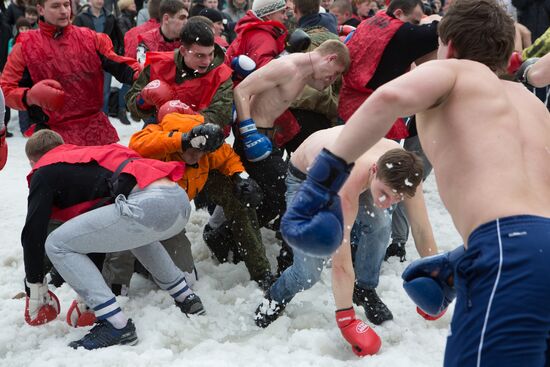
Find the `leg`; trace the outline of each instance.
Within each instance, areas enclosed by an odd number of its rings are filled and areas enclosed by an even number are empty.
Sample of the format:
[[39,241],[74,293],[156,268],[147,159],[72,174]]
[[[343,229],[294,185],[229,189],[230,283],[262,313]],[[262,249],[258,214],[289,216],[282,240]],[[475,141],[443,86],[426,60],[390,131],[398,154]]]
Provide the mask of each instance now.
[[114,294],[118,296],[121,295],[127,295],[127,291],[130,285],[130,281],[134,271],[135,258],[131,252],[132,251],[120,251],[106,254],[102,272],[104,278],[106,282],[111,288]]
[[112,76],[109,72],[104,72],[104,76],[103,97],[103,112],[108,115],[109,109],[108,111],[109,103],[109,99],[111,84]]

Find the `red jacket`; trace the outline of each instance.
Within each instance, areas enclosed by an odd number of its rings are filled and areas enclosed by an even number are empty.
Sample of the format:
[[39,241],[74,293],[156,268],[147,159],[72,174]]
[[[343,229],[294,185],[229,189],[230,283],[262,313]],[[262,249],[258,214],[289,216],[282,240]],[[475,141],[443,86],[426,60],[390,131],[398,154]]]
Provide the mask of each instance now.
[[181,42],[179,39],[173,40],[168,42],[161,33],[160,26],[138,35],[138,45],[143,44],[145,45],[147,51],[157,51],[162,52],[169,51],[173,51],[181,46]]
[[128,30],[124,36],[124,48],[126,57],[136,58],[137,47],[138,43],[138,36],[148,31],[160,26],[159,22],[155,19],[150,19],[150,20],[140,25],[135,27]]
[[[154,181],[166,177],[175,182],[183,177],[185,167],[183,162],[162,162],[158,160],[143,158],[133,150],[118,144],[113,144],[105,146],[83,147],[68,144],[64,144],[47,152],[33,167],[27,178],[29,186],[35,171],[42,167],[58,163],[71,163],[69,164],[96,162],[102,167],[114,172],[116,171],[120,164],[129,158],[137,158],[125,165],[121,172],[129,174],[135,177],[138,186],[143,189]],[[61,209],[59,208],[53,208],[51,218],[59,220],[64,222],[89,210],[102,199],[96,199]]]
[[[357,28],[353,36],[347,44],[350,54],[351,63],[348,71],[343,77],[343,84],[339,95],[338,112],[340,117],[346,122],[351,116],[360,106],[374,91],[366,86],[375,73],[383,53],[387,45],[397,31],[404,23],[400,20],[389,16],[384,12],[378,12],[376,15],[363,21]],[[385,136],[390,139],[401,139],[408,136],[408,131],[403,119],[399,118],[394,124],[390,130]]]
[[[113,66],[113,75],[122,81],[132,83],[134,72],[140,69],[135,60],[119,56],[114,53],[112,43],[106,34],[97,33],[89,29],[69,25],[61,29],[40,21],[40,28],[20,34],[19,41],[14,47],[0,79],[0,84],[5,94],[7,106],[19,110],[29,110],[31,122],[44,124],[61,135],[66,143],[78,145],[101,145],[113,143],[119,140],[116,131],[102,111],[103,99],[103,65]],[[64,106],[58,111],[44,110],[37,106],[33,106],[29,109],[24,100],[25,93],[35,84],[43,79],[53,79],[58,81],[65,92]]]

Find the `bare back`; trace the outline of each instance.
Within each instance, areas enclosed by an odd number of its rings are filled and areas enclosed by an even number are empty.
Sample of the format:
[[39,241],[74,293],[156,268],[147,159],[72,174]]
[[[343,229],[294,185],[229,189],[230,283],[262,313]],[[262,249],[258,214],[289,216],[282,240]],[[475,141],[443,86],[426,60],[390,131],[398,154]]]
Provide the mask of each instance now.
[[465,243],[471,232],[480,225],[500,217],[523,214],[529,214],[550,217],[550,168],[547,163],[550,156],[550,116],[544,105],[521,84],[500,80],[486,67],[479,63],[462,60],[446,60],[447,66],[453,68],[456,73],[456,82],[448,95],[441,104],[417,115],[419,136],[425,153],[433,165],[440,195]]

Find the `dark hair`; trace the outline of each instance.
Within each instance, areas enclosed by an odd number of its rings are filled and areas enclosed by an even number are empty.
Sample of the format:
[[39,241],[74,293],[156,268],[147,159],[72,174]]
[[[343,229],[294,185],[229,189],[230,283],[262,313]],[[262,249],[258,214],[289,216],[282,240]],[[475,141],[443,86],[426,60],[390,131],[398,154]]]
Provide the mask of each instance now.
[[25,14],[31,14],[38,15],[38,12],[36,7],[31,5],[27,5],[25,9]]
[[31,28],[32,26],[29,20],[28,20],[24,17],[19,17],[16,21],[15,26],[18,33],[20,28],[23,27]]
[[398,148],[389,150],[378,159],[377,164],[378,169],[377,176],[381,181],[388,185],[391,189],[408,197],[414,197],[416,189],[423,179],[424,166],[422,160],[414,153]]
[[320,13],[319,12],[320,6],[320,0],[294,0],[294,7],[298,10],[302,17],[303,16]]
[[167,14],[172,17],[173,16],[183,9],[184,9],[184,5],[182,1],[178,0],[162,0],[160,3],[159,10],[159,14],[161,18],[165,14]]
[[182,29],[180,36],[180,39],[186,48],[188,48],[194,44],[197,44],[201,46],[213,46],[214,42],[213,23],[208,18],[201,16],[194,16],[189,19]]
[[160,6],[161,0],[149,0],[147,5],[147,9],[149,14],[150,19],[155,19],[160,22],[160,16],[161,18],[160,10]]
[[446,45],[451,41],[454,49],[456,58],[476,61],[484,64],[496,72],[502,72],[506,70],[509,58],[514,48],[515,28],[512,20],[501,5],[494,0],[456,0],[449,8],[439,24],[438,31],[442,42]]
[[423,8],[423,4],[421,0],[392,0],[389,5],[386,11],[387,14],[393,16],[395,11],[395,10],[400,9],[407,15],[411,13],[418,5],[422,10]]

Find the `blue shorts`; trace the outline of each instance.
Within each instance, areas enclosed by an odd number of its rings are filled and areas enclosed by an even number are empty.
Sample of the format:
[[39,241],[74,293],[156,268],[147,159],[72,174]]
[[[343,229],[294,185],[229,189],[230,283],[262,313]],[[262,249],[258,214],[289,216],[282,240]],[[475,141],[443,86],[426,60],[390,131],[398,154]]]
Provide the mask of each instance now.
[[550,218],[523,215],[498,219],[477,228],[469,237],[467,250],[464,256],[457,262],[455,272],[455,286],[457,290],[457,300],[449,332],[445,354],[444,366],[508,366],[550,366],[549,338],[550,334]]

